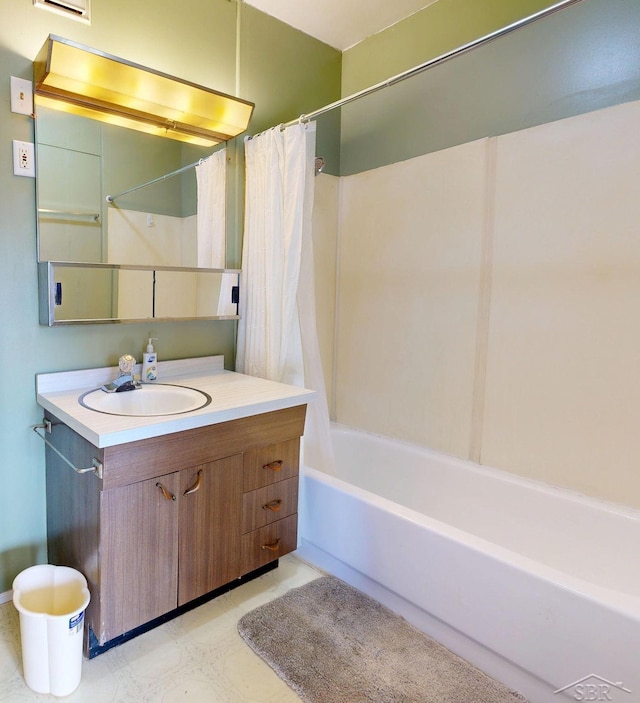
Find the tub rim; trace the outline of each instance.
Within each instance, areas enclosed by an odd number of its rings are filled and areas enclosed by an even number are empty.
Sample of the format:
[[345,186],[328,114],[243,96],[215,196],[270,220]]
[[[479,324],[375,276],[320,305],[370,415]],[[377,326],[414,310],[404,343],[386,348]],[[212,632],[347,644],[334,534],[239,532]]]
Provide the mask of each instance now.
[[[500,563],[514,568],[523,573],[536,576],[571,593],[575,593],[595,603],[602,605],[624,616],[640,622],[640,596],[603,586],[544,563],[443,521],[437,519],[348,482],[339,477],[303,464],[301,466],[301,478],[323,483],[344,494],[353,496],[370,507],[390,513],[401,520],[431,531],[446,540],[479,552]],[[470,469],[488,469],[491,473],[496,471],[500,477],[507,473],[506,480],[510,479],[509,472],[480,465],[442,453],[444,458],[470,465]],[[550,491],[546,484],[523,477],[515,476],[515,483],[534,484],[547,495]],[[569,498],[580,502],[581,494],[559,488],[561,494],[570,493]],[[586,498],[589,503],[595,501],[593,508],[598,509],[599,500]],[[440,457],[439,453],[428,448],[427,453]],[[357,428],[346,428],[356,433],[361,433]],[[379,436],[392,442],[397,440]],[[302,494],[307,490],[303,485]],[[639,510],[636,518],[640,519]]]

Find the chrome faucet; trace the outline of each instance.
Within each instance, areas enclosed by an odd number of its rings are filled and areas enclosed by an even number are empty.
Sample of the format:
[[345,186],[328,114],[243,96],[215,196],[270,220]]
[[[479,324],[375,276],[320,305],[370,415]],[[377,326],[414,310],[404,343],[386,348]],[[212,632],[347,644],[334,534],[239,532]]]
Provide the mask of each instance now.
[[119,375],[113,382],[103,385],[102,390],[109,393],[135,390],[141,387],[139,382],[134,378],[133,371],[136,361],[133,355],[129,354],[125,354],[119,358]]

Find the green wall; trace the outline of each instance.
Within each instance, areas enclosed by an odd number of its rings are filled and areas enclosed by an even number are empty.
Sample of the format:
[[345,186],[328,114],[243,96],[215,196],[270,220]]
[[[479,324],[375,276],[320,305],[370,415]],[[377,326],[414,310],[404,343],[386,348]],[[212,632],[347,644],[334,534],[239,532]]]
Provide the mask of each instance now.
[[[32,79],[32,61],[50,32],[153,68],[226,92],[236,93],[236,3],[228,0],[185,0],[179,4],[165,0],[112,0],[92,3],[93,16],[91,27],[34,7],[31,0],[0,0],[0,134],[3,140],[0,157],[0,366],[3,370],[0,409],[0,593],[10,589],[13,578],[23,568],[46,559],[46,527],[44,481],[44,445],[29,428],[40,421],[42,413],[35,402],[34,377],[36,373],[116,364],[121,353],[134,352],[140,359],[147,336],[159,337],[157,348],[161,360],[223,353],[228,367],[234,364],[235,324],[231,321],[107,325],[49,328],[38,325],[34,179],[13,176],[11,140],[34,141],[33,119],[10,112],[10,76]],[[340,96],[341,53],[259,12],[243,7],[240,96],[257,103],[250,132],[286,121]],[[229,266],[240,265],[241,196],[236,191],[230,196],[234,226]],[[233,167],[232,184],[241,189],[242,137],[229,144]],[[339,154],[339,133],[324,131],[322,149]],[[314,81],[303,79],[310,73]]]
[[[635,0],[585,0],[412,78],[342,108],[341,145],[341,174],[347,175],[485,137],[502,134],[640,98],[640,3]],[[343,53],[343,93],[348,94],[384,80],[491,31],[554,3],[531,0],[440,0],[419,13]]]
[[554,0],[455,0],[440,0],[382,32],[376,33],[343,53],[343,96],[351,94],[407,70],[554,4]]

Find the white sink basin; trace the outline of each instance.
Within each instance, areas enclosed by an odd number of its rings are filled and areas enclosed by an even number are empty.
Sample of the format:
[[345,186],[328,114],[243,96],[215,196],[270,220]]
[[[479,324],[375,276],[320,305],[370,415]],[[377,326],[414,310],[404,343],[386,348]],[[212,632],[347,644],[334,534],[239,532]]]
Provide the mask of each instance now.
[[182,414],[205,407],[211,402],[211,397],[207,394],[194,388],[165,384],[143,384],[140,388],[130,391],[108,393],[100,389],[90,391],[79,397],[79,403],[86,408],[106,414],[130,416],[153,416]]

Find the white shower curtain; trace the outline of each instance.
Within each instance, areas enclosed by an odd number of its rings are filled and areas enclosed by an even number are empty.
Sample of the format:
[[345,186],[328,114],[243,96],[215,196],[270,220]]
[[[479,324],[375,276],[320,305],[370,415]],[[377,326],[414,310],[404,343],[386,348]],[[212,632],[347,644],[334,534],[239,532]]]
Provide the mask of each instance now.
[[315,123],[295,125],[284,130],[277,127],[245,141],[246,176],[245,217],[241,280],[240,315],[236,369],[240,372],[311,389],[317,392],[317,398],[309,404],[304,439],[305,462],[315,467],[333,472],[333,456],[325,389],[316,328],[313,253],[311,230],[314,185]]
[[222,149],[215,152],[195,167],[197,184],[197,266],[208,268],[226,268],[226,149]]

